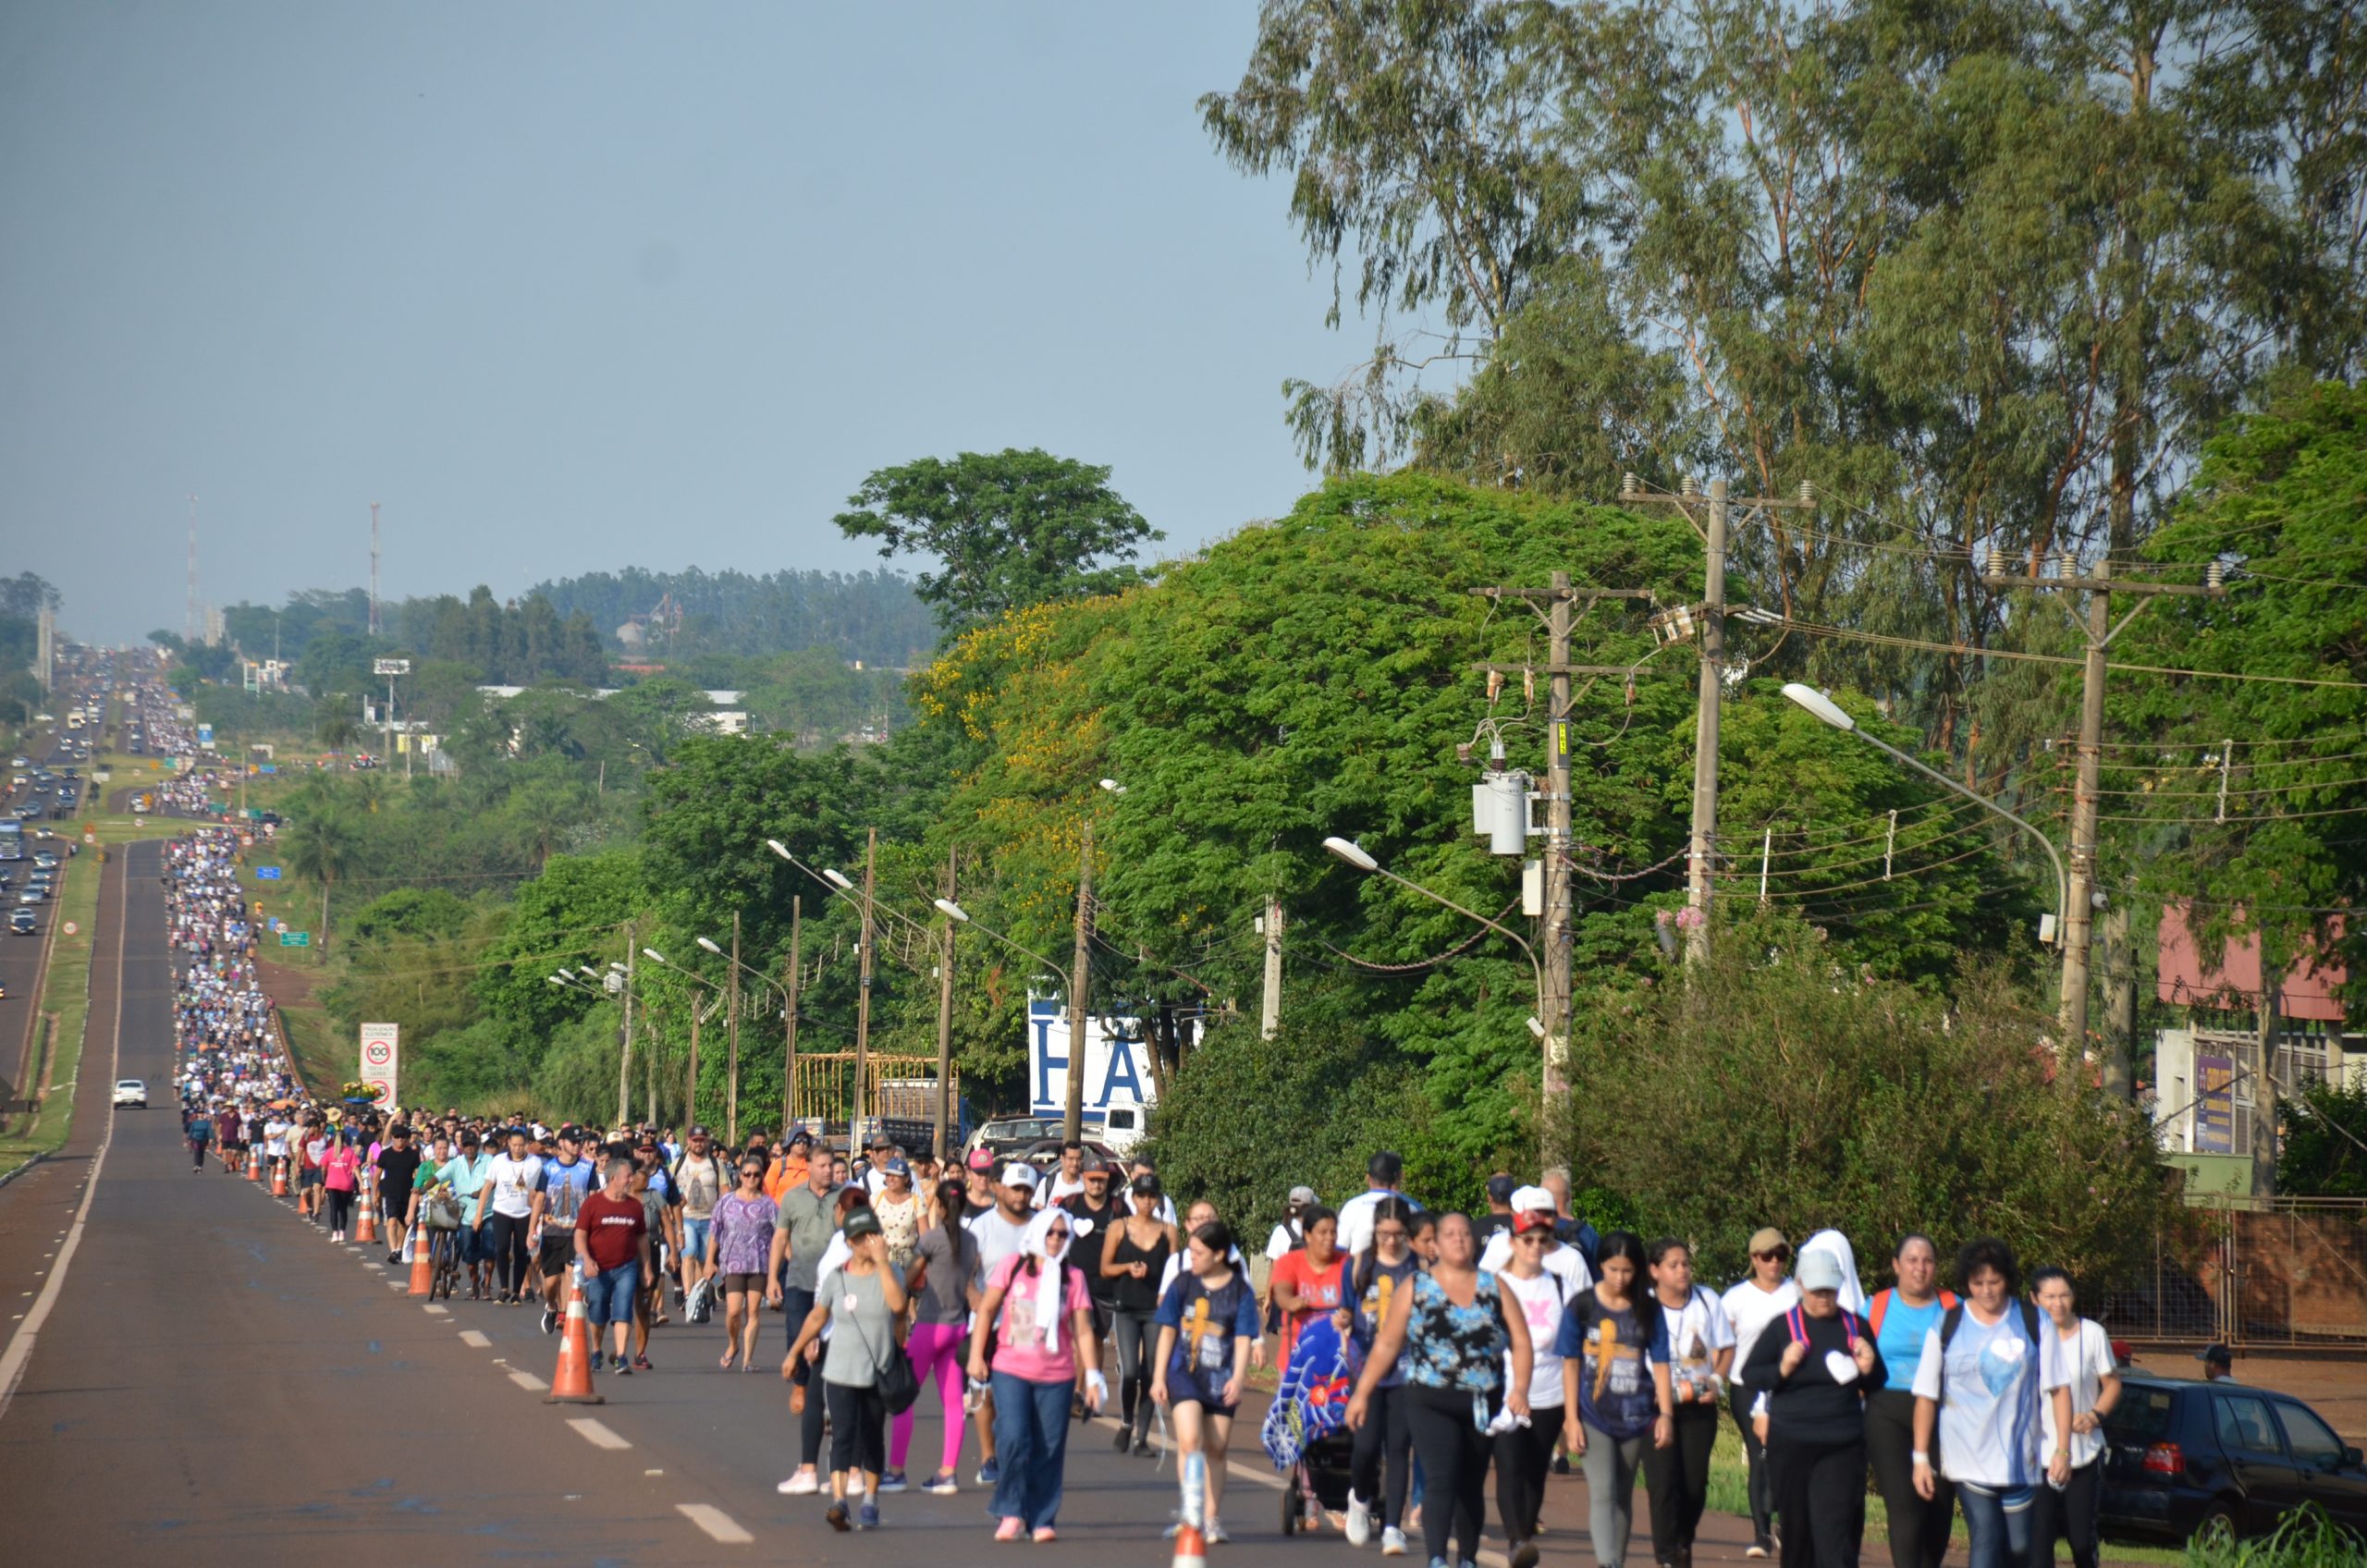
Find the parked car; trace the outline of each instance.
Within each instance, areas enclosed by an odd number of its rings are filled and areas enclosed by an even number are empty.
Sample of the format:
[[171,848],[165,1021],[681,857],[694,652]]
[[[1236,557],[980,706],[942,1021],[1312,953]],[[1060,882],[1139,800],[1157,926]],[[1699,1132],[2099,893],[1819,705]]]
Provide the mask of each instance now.
[[2181,1543],[2213,1521],[2223,1520],[2239,1537],[2265,1536],[2289,1511],[2313,1501],[2339,1525],[2360,1533],[2367,1549],[2367,1466],[2358,1447],[2347,1445],[2324,1418],[2294,1396],[2226,1381],[2203,1382],[2125,1374],[2122,1397],[2103,1423],[2107,1443],[2101,1510],[2102,1528],[2110,1536]]
[[964,1149],[965,1155],[983,1147],[997,1159],[1020,1157],[1042,1140],[1049,1138],[1057,1142],[1062,1133],[1062,1121],[1058,1118],[1001,1118],[987,1121],[973,1134]]
[[131,1106],[141,1109],[147,1109],[148,1101],[144,1080],[132,1078],[120,1080],[114,1085],[113,1103],[116,1107]]
[[[1036,1142],[1012,1156],[1036,1167],[1039,1172],[1049,1173],[1058,1170],[1063,1142],[1056,1131],[1053,1136]],[[1085,1152],[1099,1157],[1106,1167],[1114,1172],[1125,1169],[1122,1157],[1107,1144],[1092,1138],[1081,1139]],[[1123,1184],[1113,1178],[1113,1188]]]

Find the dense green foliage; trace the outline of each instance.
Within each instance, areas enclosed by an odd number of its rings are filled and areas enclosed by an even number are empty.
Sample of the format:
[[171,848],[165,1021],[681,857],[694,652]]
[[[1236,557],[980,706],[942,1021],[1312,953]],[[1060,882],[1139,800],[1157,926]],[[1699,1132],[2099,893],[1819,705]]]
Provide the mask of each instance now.
[[1109,592],[1141,580],[1130,562],[1141,545],[1163,538],[1108,483],[1110,471],[1034,449],[960,454],[951,459],[926,458],[872,472],[834,521],[849,538],[877,539],[884,558],[915,554],[937,560],[939,570],[920,572],[915,590],[943,629],[953,631],[1051,600]]
[[2367,1088],[2340,1086],[2319,1082],[2305,1084],[2298,1096],[2283,1103],[2287,1124],[2276,1172],[2277,1192],[2284,1195],[2367,1198]]
[[[733,570],[660,572],[635,568],[546,581],[528,592],[548,599],[562,614],[587,613],[612,644],[616,630],[636,617],[645,618],[644,655],[669,662],[711,654],[759,658],[819,647],[872,667],[901,668],[923,661],[935,637],[929,619],[908,580],[891,571],[840,573],[789,570],[756,576]],[[654,614],[668,603],[680,616]]]

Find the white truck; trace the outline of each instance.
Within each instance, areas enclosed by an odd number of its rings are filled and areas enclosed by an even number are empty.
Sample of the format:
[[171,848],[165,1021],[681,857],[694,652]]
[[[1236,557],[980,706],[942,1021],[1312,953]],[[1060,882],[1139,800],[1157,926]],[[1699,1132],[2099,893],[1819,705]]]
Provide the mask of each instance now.
[[[1143,1020],[1087,1015],[1082,1120],[1085,1131],[1122,1154],[1145,1136],[1148,1112],[1158,1098],[1150,1066],[1147,1031]],[[1070,1061],[1071,1025],[1064,1005],[1054,999],[1030,998],[1028,1021],[1032,1115],[1055,1118],[1064,1115]]]

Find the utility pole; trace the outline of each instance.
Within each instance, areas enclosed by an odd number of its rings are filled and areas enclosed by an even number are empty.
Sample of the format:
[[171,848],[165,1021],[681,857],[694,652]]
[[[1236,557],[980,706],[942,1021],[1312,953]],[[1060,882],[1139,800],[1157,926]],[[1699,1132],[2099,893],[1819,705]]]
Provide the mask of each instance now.
[[698,1119],[695,1099],[699,1080],[699,1056],[702,1006],[699,993],[694,988],[690,998],[690,1035],[689,1060],[685,1110],[685,1126],[695,1123]]
[[[954,921],[940,913],[939,988],[937,1039],[938,1048],[938,1084],[932,1135],[932,1158],[941,1163],[947,1157],[950,1129],[952,1125],[950,1054],[955,969]],[[950,848],[942,886],[942,896],[948,902],[956,901],[957,852]]]
[[854,1103],[850,1124],[850,1152],[859,1147],[866,1096],[867,1049],[874,963],[874,894],[876,869],[877,828],[868,829],[861,917],[858,1007],[855,1062]]
[[[1983,584],[1996,590],[2020,587],[2089,594],[2085,616],[2069,618],[2085,643],[2082,698],[2063,932],[2061,1012],[2066,1066],[2076,1070],[2084,1055],[2089,1032],[2091,957],[2096,894],[2100,770],[2108,646],[2155,598],[2163,596],[2222,597],[2226,592],[2221,568],[2213,562],[2203,584],[2177,584],[2115,579],[2109,559],[2099,559],[2090,570],[2075,575],[2071,559],[2058,554],[2054,577],[2042,578],[2034,550],[2027,578],[1984,572]],[[2132,1041],[2124,1039],[2108,1048],[2103,1074],[2105,1090],[2117,1098],[2128,1099],[2133,1090]],[[2111,595],[2117,591],[2139,600],[2116,624],[2111,619]]]
[[1278,893],[1269,893],[1267,899],[1262,925],[1264,943],[1264,976],[1261,1004],[1261,1037],[1269,1039],[1278,1034],[1282,1005],[1283,913]]
[[617,1124],[619,1129],[626,1125],[629,1118],[629,1093],[632,1060],[634,991],[633,985],[638,947],[635,922],[628,920],[624,927],[625,942],[627,949],[621,1033]]
[[[1810,509],[1815,504],[1812,485],[1804,481],[1794,497],[1760,496],[1731,500],[1726,480],[1711,480],[1702,518],[1694,523],[1705,543],[1704,596],[1699,629],[1700,645],[1697,692],[1697,736],[1687,876],[1686,962],[1695,963],[1707,957],[1716,856],[1718,772],[1722,698],[1726,670],[1723,646],[1730,507],[1738,504],[1755,512],[1784,508]],[[1622,502],[1664,501],[1680,508],[1691,522],[1699,495],[1694,480],[1685,479],[1675,497],[1647,496],[1634,473],[1623,476]]]
[[1080,858],[1080,876],[1074,924],[1073,968],[1070,986],[1070,1011],[1071,1037],[1067,1068],[1063,1131],[1063,1142],[1077,1143],[1082,1137],[1083,1086],[1086,1072],[1086,1009],[1088,975],[1088,948],[1091,924],[1093,847],[1091,822],[1085,824]]
[[728,1042],[728,1079],[726,1096],[727,1140],[731,1146],[738,1147],[737,1093],[739,1074],[740,987],[742,914],[735,910],[732,920],[731,966],[728,977],[727,1027]]
[[2265,940],[2259,946],[2262,987],[2258,1013],[2258,1072],[2253,1085],[2250,1136],[2253,1197],[2275,1197],[2277,1158],[2277,1084],[2275,1072],[2276,1045],[2279,1032],[2279,987],[2271,975]]
[[368,613],[368,634],[374,638],[383,635],[380,588],[380,503],[374,500],[371,504],[370,589]]
[[782,1142],[784,1147],[796,1121],[795,1082],[799,1003],[802,987],[802,896],[792,896],[792,925],[788,964],[789,977],[785,991],[784,1086],[783,1096]]
[[[1574,602],[1606,600],[1650,601],[1650,591],[1576,588],[1567,570],[1552,572],[1551,587],[1541,590],[1500,587],[1475,589],[1474,594],[1494,599],[1544,600],[1549,636],[1546,796],[1548,821],[1540,925],[1542,985],[1537,1019],[1543,1031],[1541,1083],[1545,1096],[1556,1096],[1566,1087],[1564,1078],[1572,972],[1571,940],[1574,924],[1573,854],[1573,805],[1570,769],[1571,677],[1576,674],[1627,676],[1628,666],[1577,666],[1571,663]],[[1533,667],[1483,665],[1490,674],[1535,675]]]

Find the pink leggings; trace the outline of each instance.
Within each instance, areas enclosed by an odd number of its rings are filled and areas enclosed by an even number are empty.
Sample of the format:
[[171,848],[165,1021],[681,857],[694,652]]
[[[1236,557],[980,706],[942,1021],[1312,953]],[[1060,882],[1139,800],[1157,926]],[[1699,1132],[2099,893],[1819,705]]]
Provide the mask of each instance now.
[[[915,1323],[909,1331],[906,1346],[917,1375],[925,1387],[934,1378],[944,1415],[944,1456],[940,1470],[949,1474],[958,1470],[966,1434],[966,1412],[963,1403],[966,1373],[957,1363],[956,1353],[966,1333],[963,1325]],[[905,1468],[918,1403],[892,1419],[888,1468],[901,1473]]]

